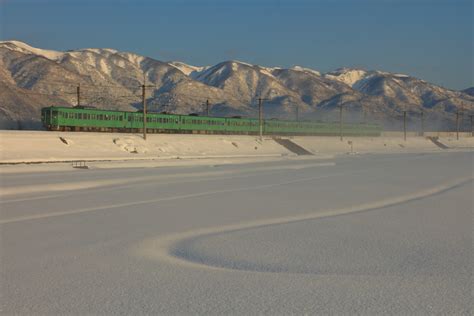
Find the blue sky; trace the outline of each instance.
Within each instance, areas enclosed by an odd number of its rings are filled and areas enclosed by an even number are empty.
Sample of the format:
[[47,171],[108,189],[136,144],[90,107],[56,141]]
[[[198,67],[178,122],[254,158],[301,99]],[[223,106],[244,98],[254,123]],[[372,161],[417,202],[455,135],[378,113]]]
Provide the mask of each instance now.
[[0,36],[2,40],[17,39],[37,47],[61,50],[90,47],[107,47],[134,52],[162,60],[177,60],[196,65],[212,65],[224,60],[235,59],[268,66],[287,66],[299,65],[316,69],[324,72],[346,66],[406,73],[449,88],[462,89],[473,85],[473,1],[469,0],[224,0],[169,0],[157,1],[135,0],[0,0]]

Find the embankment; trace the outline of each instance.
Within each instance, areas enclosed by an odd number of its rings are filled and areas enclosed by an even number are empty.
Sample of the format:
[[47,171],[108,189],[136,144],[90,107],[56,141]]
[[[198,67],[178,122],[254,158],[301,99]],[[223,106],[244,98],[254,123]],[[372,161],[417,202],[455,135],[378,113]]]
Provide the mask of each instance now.
[[[88,161],[101,160],[139,160],[188,158],[251,157],[267,157],[292,156],[297,155],[269,137],[264,137],[262,142],[256,136],[233,135],[190,135],[168,134],[152,134],[148,136],[146,142],[139,134],[102,133],[54,132],[34,131],[0,131],[0,163],[4,164],[15,163],[30,163],[84,160]],[[314,154],[334,154],[354,152],[365,153],[381,153],[427,151],[440,151],[444,150],[428,139],[423,137],[408,137],[406,141],[398,135],[387,137],[344,137],[342,141],[337,137],[286,137],[299,146]],[[439,138],[439,141],[451,149],[473,150],[474,146],[474,137],[462,137],[458,140],[452,136]]]

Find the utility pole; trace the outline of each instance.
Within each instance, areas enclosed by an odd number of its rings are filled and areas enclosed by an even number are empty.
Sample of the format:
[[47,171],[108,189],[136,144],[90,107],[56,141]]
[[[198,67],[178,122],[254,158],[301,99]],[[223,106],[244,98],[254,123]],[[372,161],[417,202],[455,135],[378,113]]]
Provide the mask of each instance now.
[[456,115],[456,139],[459,140],[459,110],[457,110]]
[[209,118],[209,101],[207,98],[206,103],[206,114]]
[[470,119],[471,131],[471,136],[474,137],[474,132],[473,119],[473,115],[470,115]]
[[269,99],[258,98],[259,106],[259,131],[260,141],[264,140],[263,139],[263,103],[264,100],[268,100]]
[[421,136],[424,136],[424,112],[422,108],[421,113]]
[[259,131],[260,141],[262,141],[263,135],[263,124],[262,119],[263,115],[262,102],[262,98],[260,98],[258,99],[259,103]]
[[80,98],[80,83],[79,83],[76,90],[77,96],[77,106],[80,106],[81,105]]
[[146,140],[146,129],[147,131],[146,122],[146,116],[147,112],[146,103],[146,77],[144,73],[144,81],[142,87],[142,97],[143,115],[143,139]]
[[339,114],[340,130],[340,140],[342,143],[343,139],[343,107],[341,103],[340,108]]
[[406,127],[406,116],[407,112],[405,110],[403,113],[404,119],[403,117],[404,127],[403,125],[404,133],[404,141],[406,141],[406,136],[407,138],[406,132],[407,134]]

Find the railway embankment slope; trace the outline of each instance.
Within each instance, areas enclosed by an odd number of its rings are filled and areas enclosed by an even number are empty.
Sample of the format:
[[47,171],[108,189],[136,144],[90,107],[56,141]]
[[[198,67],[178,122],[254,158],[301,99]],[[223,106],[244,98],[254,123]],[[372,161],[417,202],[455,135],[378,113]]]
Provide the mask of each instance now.
[[[17,163],[28,163],[51,162],[82,160],[88,161],[115,160],[159,160],[203,158],[225,158],[297,156],[297,154],[283,146],[270,137],[266,137],[261,141],[258,137],[241,135],[204,135],[150,134],[145,141],[140,134],[107,133],[63,132],[28,131],[0,131],[0,163],[4,164]],[[342,141],[337,137],[322,137],[309,136],[305,137],[282,137],[290,140],[296,145],[315,155],[357,153],[392,153],[426,151],[440,151],[444,150],[428,139],[421,137],[408,137],[406,141],[401,136],[379,137],[358,137],[348,138],[344,137]],[[458,140],[454,137],[441,137],[437,140],[445,145],[449,150],[455,149],[470,150],[474,149],[474,137],[462,137]]]

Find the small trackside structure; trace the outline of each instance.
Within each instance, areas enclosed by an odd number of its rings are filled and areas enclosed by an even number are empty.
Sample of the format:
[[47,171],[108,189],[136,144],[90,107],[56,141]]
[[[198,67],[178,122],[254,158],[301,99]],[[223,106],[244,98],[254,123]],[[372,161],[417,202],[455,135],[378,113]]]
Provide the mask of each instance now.
[[72,167],[75,168],[84,169],[88,169],[90,168],[86,165],[86,161],[82,160],[77,160],[79,161],[72,161]]

